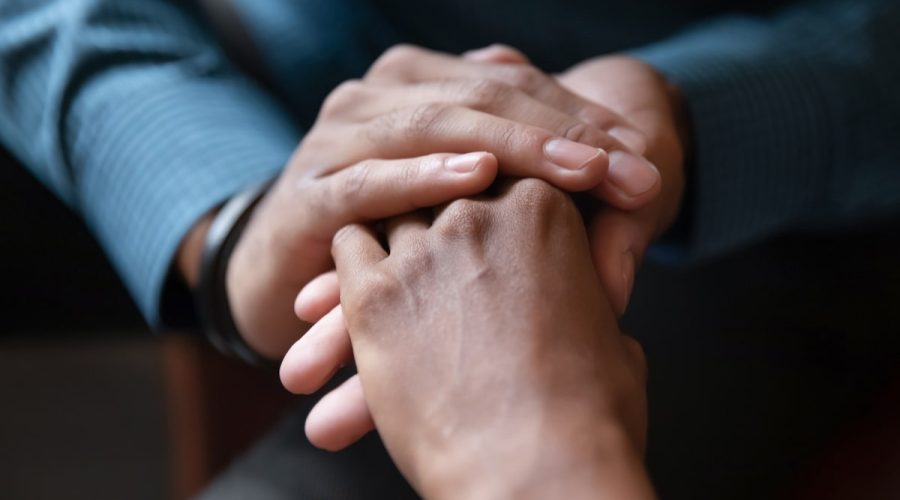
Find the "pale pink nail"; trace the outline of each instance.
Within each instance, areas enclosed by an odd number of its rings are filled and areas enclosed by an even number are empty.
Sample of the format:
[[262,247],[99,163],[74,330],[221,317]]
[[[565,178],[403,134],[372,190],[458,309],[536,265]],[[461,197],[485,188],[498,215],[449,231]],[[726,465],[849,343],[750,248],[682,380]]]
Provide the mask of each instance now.
[[660,176],[658,171],[654,165],[642,157],[624,151],[614,151],[609,154],[610,163],[607,178],[608,182],[627,196],[632,197],[638,196],[650,190],[659,182]]
[[603,150],[561,138],[555,138],[546,142],[544,146],[544,151],[547,158],[553,163],[563,168],[571,170],[579,170],[605,152]]
[[469,173],[475,170],[486,154],[485,152],[473,152],[451,157],[445,161],[445,167],[450,170],[459,173]]

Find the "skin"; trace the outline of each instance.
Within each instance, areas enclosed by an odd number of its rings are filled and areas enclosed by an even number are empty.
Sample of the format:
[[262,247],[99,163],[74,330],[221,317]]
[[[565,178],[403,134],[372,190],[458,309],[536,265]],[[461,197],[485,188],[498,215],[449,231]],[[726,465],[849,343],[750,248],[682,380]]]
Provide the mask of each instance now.
[[[484,191],[498,171],[508,176],[541,178],[567,191],[592,191],[604,202],[627,211],[648,205],[660,192],[659,176],[654,166],[631,152],[611,131],[633,129],[624,117],[574,94],[552,78],[525,64],[499,64],[487,61],[470,60],[403,46],[391,50],[378,60],[363,80],[340,85],[326,100],[315,125],[301,143],[278,180],[257,207],[229,261],[226,284],[235,323],[249,345],[264,355],[278,360],[309,325],[292,314],[292,304],[298,292],[314,278],[334,267],[329,252],[332,235],[345,224],[386,218]],[[193,228],[179,249],[178,262],[183,277],[190,286],[196,285],[200,251],[212,213]],[[486,151],[493,157],[478,164],[471,173],[448,174],[448,169],[434,167],[439,161],[422,157],[433,153],[459,154]],[[610,151],[627,160],[628,168],[609,169]],[[395,168],[385,168],[391,159],[407,159]]]
[[[623,57],[603,57],[583,63],[558,76],[558,81],[572,92],[604,104],[641,129],[639,139],[630,138],[631,147],[644,153],[657,167],[662,178],[661,194],[643,207],[629,211],[603,205],[590,219],[589,227],[594,264],[616,312],[624,313],[636,270],[650,242],[672,224],[678,212],[684,188],[684,145],[691,142],[677,91],[650,67],[638,61]],[[295,314],[309,322],[322,322],[292,347],[291,363],[282,364],[281,377],[285,387],[295,393],[310,394],[320,389],[336,370],[353,359],[353,350],[338,305],[339,293],[337,275],[332,272],[316,278],[300,293],[295,302]],[[351,444],[373,428],[373,423],[364,403],[358,379],[353,378],[323,398],[310,414],[307,423],[307,435],[315,445],[335,451]],[[520,53],[507,47],[493,46],[465,55],[467,59],[506,65],[524,65],[528,62]],[[425,71],[424,65],[417,65],[419,73]],[[600,195],[605,188],[601,187],[593,191]],[[445,63],[440,71],[450,71]]]
[[[350,225],[336,234],[332,249],[341,285],[340,298],[353,346],[362,387],[376,425],[394,461],[413,486],[426,498],[654,498],[641,461],[646,416],[644,359],[638,344],[618,331],[616,317],[594,272],[585,228],[571,198],[542,181],[527,179],[503,183],[497,196],[458,200],[436,210],[421,211],[387,222],[387,251],[372,231],[364,225]],[[284,359],[291,364],[294,351]]]

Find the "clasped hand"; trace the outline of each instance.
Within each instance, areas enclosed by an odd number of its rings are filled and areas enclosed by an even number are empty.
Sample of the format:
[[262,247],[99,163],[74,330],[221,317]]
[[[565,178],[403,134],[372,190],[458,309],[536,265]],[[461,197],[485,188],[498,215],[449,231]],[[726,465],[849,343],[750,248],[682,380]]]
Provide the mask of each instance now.
[[[333,253],[341,286],[341,300],[356,357],[359,377],[377,427],[394,461],[413,486],[427,498],[652,498],[641,464],[645,422],[644,359],[638,343],[618,333],[615,316],[593,271],[584,224],[569,196],[537,179],[502,181],[495,192],[387,220],[385,234],[387,249],[368,226],[355,224],[345,227],[334,237]],[[293,350],[284,361],[290,367],[305,352]]]
[[[263,354],[278,360],[308,325],[292,315],[292,303],[298,291],[312,279],[334,267],[329,252],[333,233],[349,223],[382,219],[485,191],[499,172],[507,176],[540,178],[566,191],[590,191],[609,206],[630,211],[650,204],[661,190],[657,168],[634,152],[645,148],[643,136],[633,123],[607,108],[575,94],[526,63],[520,55],[507,49],[491,49],[463,58],[400,46],[382,56],[362,80],[343,84],[328,97],[313,128],[309,131],[275,185],[257,208],[231,258],[226,281],[234,320],[249,344]],[[621,272],[603,274],[617,309],[624,309],[629,278]]]

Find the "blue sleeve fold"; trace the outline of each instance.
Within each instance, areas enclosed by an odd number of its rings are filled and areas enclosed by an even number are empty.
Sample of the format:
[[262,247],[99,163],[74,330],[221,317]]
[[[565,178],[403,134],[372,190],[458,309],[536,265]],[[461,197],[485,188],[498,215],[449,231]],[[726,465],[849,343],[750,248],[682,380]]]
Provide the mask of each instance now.
[[259,88],[232,69],[211,38],[179,3],[157,1],[99,0],[9,0],[0,7],[0,140],[40,179],[62,199],[83,215],[150,323],[158,325],[160,296],[172,259],[183,236],[201,216],[246,185],[277,175],[300,137],[290,118]]

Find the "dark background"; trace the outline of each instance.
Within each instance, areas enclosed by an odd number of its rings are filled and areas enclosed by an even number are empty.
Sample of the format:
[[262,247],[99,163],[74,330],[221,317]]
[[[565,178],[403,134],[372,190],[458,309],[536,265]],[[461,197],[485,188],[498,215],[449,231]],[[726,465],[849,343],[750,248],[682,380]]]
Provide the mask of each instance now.
[[116,328],[138,329],[143,327],[141,318],[112,269],[78,217],[64,206],[9,155],[0,148],[0,212],[2,232],[0,239],[0,274],[8,285],[0,288],[0,298],[5,316],[0,332],[35,331],[70,333],[77,331]]
[[0,275],[5,286],[0,287],[0,463],[0,499],[164,499],[169,492],[168,441],[160,344],[148,331],[128,295],[79,218],[55,199],[47,190],[0,149]]

